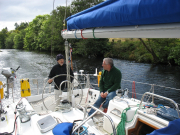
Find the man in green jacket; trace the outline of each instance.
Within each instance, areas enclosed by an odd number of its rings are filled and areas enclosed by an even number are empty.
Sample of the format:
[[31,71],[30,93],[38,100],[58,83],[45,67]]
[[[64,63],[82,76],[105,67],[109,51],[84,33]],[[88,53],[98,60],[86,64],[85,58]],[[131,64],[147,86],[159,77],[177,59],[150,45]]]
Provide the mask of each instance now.
[[[102,64],[103,68],[100,81],[100,94],[97,100],[93,106],[97,108],[99,108],[103,102],[103,104],[102,106],[105,110],[103,111],[107,110],[108,105],[110,100],[114,98],[116,95],[116,90],[121,88],[120,83],[121,85],[121,77],[122,79],[121,71],[115,67],[114,68],[113,61],[111,58],[104,58],[103,62]],[[96,111],[93,109],[92,108],[88,114],[89,116]]]

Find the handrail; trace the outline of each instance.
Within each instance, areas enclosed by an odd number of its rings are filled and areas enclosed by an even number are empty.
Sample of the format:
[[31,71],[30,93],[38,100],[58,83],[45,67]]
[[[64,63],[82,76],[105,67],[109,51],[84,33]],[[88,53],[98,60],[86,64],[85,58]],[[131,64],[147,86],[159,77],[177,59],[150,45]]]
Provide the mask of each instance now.
[[72,84],[69,80],[65,80],[61,82],[60,87],[61,89],[62,84],[66,82],[69,82],[72,86]]
[[162,96],[152,93],[148,92],[145,92],[142,97],[139,107],[140,110],[142,103],[143,100],[145,95],[149,95],[156,96],[156,97],[164,99],[169,101],[175,105],[177,113],[178,113],[178,117],[180,118],[179,113],[179,109],[177,103],[173,100],[169,98]]
[[85,116],[86,116],[87,109],[78,104],[76,105],[84,110],[83,111],[84,115],[83,120],[85,120]]
[[95,110],[96,110],[93,114],[86,118],[88,119],[85,120],[81,123],[73,130],[72,134],[74,134],[75,131],[79,128],[86,122],[91,118],[98,112],[99,112],[108,118],[111,123],[113,130],[113,135],[116,135],[116,131],[114,123],[110,116],[100,110],[95,107],[91,105],[87,105],[86,109],[88,106],[94,109]]
[[[61,75],[57,75],[50,79],[54,80],[56,77],[65,76],[68,74],[59,74]],[[43,89],[42,94],[42,99],[43,99],[43,95],[45,90],[46,85],[49,84],[48,81],[47,81]],[[79,85],[80,83],[80,88],[82,93],[81,98],[79,102],[79,105],[81,103],[82,99],[83,92],[80,82]],[[69,76],[78,81],[74,76],[70,75],[67,76]],[[47,110],[48,110],[45,104],[44,105],[44,100],[43,100],[43,104]],[[65,82],[63,80],[63,82],[61,84]],[[69,80],[64,80],[67,81]],[[61,85],[60,86],[61,88]]]
[[67,83],[65,82],[70,83],[70,88],[67,88],[67,97],[70,102],[72,102],[71,98],[72,94],[72,89],[71,91],[72,86],[71,88],[72,84],[71,81],[67,80],[63,80],[65,81],[62,81],[59,88],[60,88],[61,94],[60,94],[61,96],[62,92],[61,88],[62,84]]

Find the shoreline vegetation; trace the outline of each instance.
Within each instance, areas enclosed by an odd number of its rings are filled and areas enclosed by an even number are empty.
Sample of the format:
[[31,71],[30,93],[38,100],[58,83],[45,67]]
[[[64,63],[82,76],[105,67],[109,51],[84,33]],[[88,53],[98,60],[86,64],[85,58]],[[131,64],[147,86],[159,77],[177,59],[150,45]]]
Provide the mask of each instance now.
[[[68,39],[69,43],[71,43],[73,50],[73,55],[79,55],[85,57],[99,57],[97,56],[109,57],[127,60],[131,60],[136,62],[161,64],[172,65],[176,65],[180,66],[180,56],[179,58],[180,50],[180,39],[140,39],[142,38],[136,39],[131,38],[125,39],[124,38],[118,39],[116,38],[114,39],[87,39],[86,40],[80,39]],[[52,52],[50,51],[57,52],[64,52],[64,40],[61,36],[61,30],[66,28],[63,23],[64,22],[64,18],[88,8],[98,4],[104,0],[101,0],[90,2],[88,0],[80,1],[82,0],[77,0],[72,2],[71,7],[71,14],[70,11],[70,6],[66,7],[60,6],[55,9],[49,14],[36,16],[31,22],[21,22],[20,24],[16,23],[14,24],[15,30],[8,31],[7,27],[0,31],[0,49],[23,49],[29,51],[41,51]],[[66,17],[65,16],[65,9],[66,11]]]

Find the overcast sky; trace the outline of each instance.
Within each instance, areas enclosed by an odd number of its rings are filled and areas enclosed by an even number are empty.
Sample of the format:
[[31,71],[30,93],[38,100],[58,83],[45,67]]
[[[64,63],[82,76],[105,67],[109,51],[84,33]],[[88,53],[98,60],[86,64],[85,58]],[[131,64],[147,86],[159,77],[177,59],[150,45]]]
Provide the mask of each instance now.
[[[30,22],[38,15],[50,14],[53,9],[53,0],[0,0],[0,32],[3,28],[7,27],[9,32],[9,30],[13,30],[15,29],[14,24],[17,22],[19,24],[22,22]],[[54,4],[54,8],[56,8],[58,6],[65,6],[66,4],[66,0],[55,0]],[[70,4],[71,0],[68,0],[68,5]]]

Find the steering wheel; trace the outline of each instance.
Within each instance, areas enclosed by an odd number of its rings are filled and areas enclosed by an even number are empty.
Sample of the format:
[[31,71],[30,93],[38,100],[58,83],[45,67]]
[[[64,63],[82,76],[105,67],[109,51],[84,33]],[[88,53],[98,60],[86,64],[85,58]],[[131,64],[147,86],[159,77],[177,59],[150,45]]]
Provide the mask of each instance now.
[[[49,84],[48,81],[46,83],[43,89],[42,96],[44,107],[48,110],[54,111],[57,106],[56,103],[57,101],[62,99],[66,96],[62,94],[66,94],[61,92],[63,92],[57,85],[54,80],[55,80],[55,78],[62,76],[67,76],[67,74],[59,74],[61,75],[57,75],[54,77],[50,79],[52,79],[54,84],[58,89],[57,91],[59,91],[59,95],[60,93],[59,97],[56,97],[55,99],[55,95],[56,96],[54,91],[54,93],[50,93],[52,92],[51,88],[48,89],[47,87],[48,85],[46,84]],[[71,81],[66,80],[62,82],[61,83],[60,85],[61,87],[62,83],[69,82],[70,84],[71,85],[70,88],[70,92],[72,92],[72,96],[76,97],[75,98],[76,104],[81,104],[82,99],[83,95],[83,92],[81,84],[80,84],[76,78],[70,75],[68,76],[71,77],[74,79],[74,82],[77,81],[75,82],[79,84],[77,85],[81,87],[78,89],[74,89],[73,85],[72,87],[73,83],[70,82]]]

